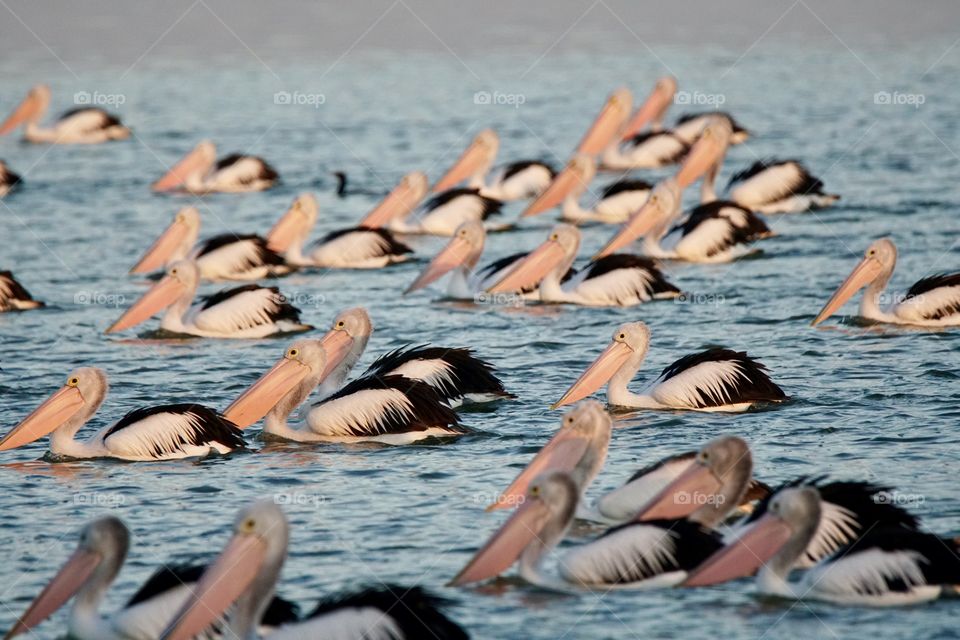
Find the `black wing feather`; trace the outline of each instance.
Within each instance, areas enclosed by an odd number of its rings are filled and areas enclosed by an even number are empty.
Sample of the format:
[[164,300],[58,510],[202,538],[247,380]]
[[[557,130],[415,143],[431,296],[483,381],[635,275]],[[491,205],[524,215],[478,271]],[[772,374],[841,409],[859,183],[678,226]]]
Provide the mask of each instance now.
[[629,254],[611,254],[590,262],[585,268],[587,272],[586,279],[595,278],[620,269],[642,269],[651,275],[651,282],[646,287],[645,293],[650,297],[665,293],[681,293],[678,288],[666,280],[656,261],[646,257]]
[[264,265],[285,265],[286,261],[283,257],[268,247],[268,241],[259,235],[253,234],[220,234],[204,241],[199,250],[196,257],[198,258],[211,253],[219,249],[239,241],[250,241],[255,245],[257,261],[247,260],[243,266],[243,270]]
[[664,369],[660,376],[659,380],[667,380],[698,365],[710,362],[736,362],[741,375],[736,386],[727,388],[727,397],[717,396],[712,390],[700,389],[701,407],[719,406],[731,403],[762,402],[782,402],[788,400],[783,390],[769,378],[766,366],[750,357],[746,352],[738,352],[724,348],[716,347],[698,353],[690,354],[679,359]]
[[[165,413],[182,414],[191,418],[192,431],[187,438],[180,436],[178,442],[174,444],[174,451],[178,447],[187,445],[200,446],[215,442],[232,449],[242,449],[247,447],[241,431],[235,424],[216,411],[202,405],[189,403],[180,403],[141,408],[129,412],[103,435],[103,440],[129,426],[156,414]],[[159,456],[171,452],[162,449],[155,443],[153,453]]]
[[533,166],[540,166],[546,169],[549,173],[552,179],[556,174],[555,168],[543,161],[537,160],[525,160],[511,163],[506,165],[503,169],[502,180],[505,181],[511,177]]
[[431,211],[457,198],[464,196],[473,196],[480,199],[483,206],[482,219],[486,220],[490,216],[500,213],[503,203],[499,200],[482,196],[479,188],[454,188],[442,192],[433,197],[423,205],[424,210]]
[[389,230],[378,228],[375,229],[371,228],[358,226],[332,231],[313,244],[319,246],[336,239],[351,233],[370,233],[378,235],[385,242],[385,248],[382,255],[401,255],[413,253],[413,249],[399,241]]
[[626,191],[634,191],[651,190],[654,186],[650,183],[641,179],[622,179],[605,186],[601,194],[601,200]]

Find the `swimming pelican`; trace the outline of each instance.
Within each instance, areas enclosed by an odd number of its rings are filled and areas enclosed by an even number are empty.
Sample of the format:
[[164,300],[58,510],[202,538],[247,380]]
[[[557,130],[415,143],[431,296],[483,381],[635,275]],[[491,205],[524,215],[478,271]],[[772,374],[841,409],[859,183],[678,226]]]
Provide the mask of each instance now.
[[[287,556],[290,534],[288,521],[281,508],[269,500],[260,500],[241,510],[234,523],[231,539],[200,579],[191,597],[177,614],[170,619],[168,627],[159,637],[163,640],[190,640],[226,614],[224,636],[241,640],[254,640],[259,637],[254,621],[266,607],[273,594]],[[342,594],[320,602],[315,610],[304,619],[284,626],[266,637],[276,640],[331,638],[377,638],[397,640],[429,638],[440,640],[465,640],[468,636],[457,624],[445,616],[439,608],[443,602],[419,588],[385,584],[352,594]]]
[[7,195],[13,190],[19,187],[23,183],[21,176],[13,172],[3,160],[0,160],[0,197],[3,197]]
[[934,275],[920,280],[914,284],[900,301],[885,309],[881,308],[881,298],[896,266],[897,250],[893,242],[886,237],[873,242],[858,265],[841,285],[812,322],[813,327],[835,313],[860,289],[867,285],[859,310],[860,316],[876,322],[936,327],[960,325],[960,273]]
[[608,255],[590,262],[580,270],[571,274],[570,270],[579,250],[581,233],[575,226],[561,223],[552,229],[546,241],[518,262],[496,283],[487,290],[492,294],[496,294],[537,287],[540,302],[575,304],[585,306],[632,306],[655,299],[675,298],[680,295],[680,290],[667,281],[655,262],[648,258],[624,254]]
[[293,268],[280,255],[270,248],[268,240],[258,235],[226,233],[209,238],[198,244],[197,240],[201,224],[199,211],[193,207],[185,207],[177,212],[172,223],[165,229],[131,270],[131,274],[150,273],[183,259],[193,260],[200,271],[200,279],[213,281],[230,280],[255,280],[289,274]]
[[589,395],[607,383],[607,404],[617,407],[656,409],[680,409],[710,412],[740,412],[762,403],[780,403],[788,399],[782,390],[768,377],[766,367],[746,354],[723,348],[713,348],[683,357],[670,365],[639,394],[631,393],[626,387],[639,370],[649,348],[650,330],[644,322],[622,324],[613,334],[613,340],[607,348],[563,395],[554,408],[575,402]]
[[[723,544],[720,535],[711,529],[741,502],[752,473],[752,459],[748,445],[740,438],[728,436],[715,439],[701,449],[694,464],[642,509],[636,521],[610,530],[590,542],[577,546],[562,557],[559,567],[561,581],[542,573],[542,559],[564,536],[574,518],[580,487],[565,471],[551,471],[535,479],[527,490],[526,499],[515,513],[452,581],[455,586],[488,579],[499,574],[520,558],[520,575],[530,583],[567,590],[571,586],[591,588],[631,588],[640,589],[675,586]],[[677,493],[689,496],[689,500],[674,500]]]
[[510,201],[536,197],[546,188],[555,175],[553,168],[544,162],[531,160],[513,162],[493,170],[489,184],[485,181],[487,174],[491,172],[499,147],[499,137],[493,129],[485,129],[479,133],[454,164],[432,189],[435,192],[448,190],[467,180],[467,187],[479,189],[483,196],[501,201]]
[[[439,193],[425,202],[412,213],[404,217],[399,216],[391,218],[383,227],[400,234],[413,234],[447,236],[452,236],[460,225],[467,221],[485,221],[491,230],[502,230],[510,225],[488,222],[489,218],[500,213],[502,202],[483,195],[479,188],[454,188]],[[360,224],[367,224],[366,220]]]
[[866,532],[853,543],[820,562],[804,574],[798,583],[788,582],[789,574],[815,534],[822,514],[822,500],[815,486],[789,487],[771,498],[769,511],[747,529],[733,542],[717,552],[685,580],[684,586],[705,586],[757,573],[756,584],[762,593],[793,599],[811,599],[856,606],[899,606],[931,601],[952,590],[960,583],[960,542],[900,526],[878,526]]
[[728,113],[719,111],[710,111],[701,113],[690,113],[680,116],[671,131],[676,136],[690,146],[698,140],[706,126],[721,119],[731,129],[730,145],[738,145],[750,138],[750,132],[744,128]]
[[0,312],[17,311],[35,309],[46,306],[43,302],[34,299],[31,295],[16,279],[11,271],[4,270],[0,272]]
[[295,408],[305,401],[328,373],[326,349],[320,340],[298,340],[286,349],[283,357],[266,373],[231,404],[223,414],[243,429],[266,416],[264,433],[287,440],[299,442],[350,442],[371,441],[389,444],[406,444],[430,437],[462,436],[468,430],[461,425],[455,412],[444,404],[431,385],[397,375],[362,377],[348,384],[336,393],[312,405],[306,415],[305,425],[298,427],[288,426],[288,418]]
[[[623,129],[618,139],[614,139],[602,153],[600,168],[606,170],[642,169],[662,167],[679,161],[688,151],[690,143],[672,132],[663,130],[662,125],[664,114],[673,102],[677,84],[674,78],[669,76],[659,79],[649,97],[637,110]],[[649,123],[650,128],[647,132],[643,130]]]
[[196,194],[202,194],[216,192],[228,192],[235,193],[261,191],[273,187],[279,180],[279,175],[275,169],[260,157],[241,154],[231,154],[218,160],[216,158],[216,147],[211,141],[203,140],[164,175],[151,186],[153,190],[159,192],[178,190]]
[[314,195],[307,193],[300,196],[267,235],[268,247],[282,255],[287,264],[299,267],[356,269],[375,269],[408,260],[413,250],[398,240],[388,230],[363,226],[351,227],[332,231],[304,248],[305,243],[316,221],[318,214],[318,205]]
[[[434,347],[426,345],[396,349],[381,356],[362,374],[361,378],[396,375],[430,384],[445,403],[452,407],[467,403],[481,403],[515,397],[505,390],[492,365],[476,357],[471,348]],[[362,306],[343,311],[336,316],[329,330],[321,340],[327,355],[325,379],[321,386],[321,396],[326,396],[342,387],[349,373],[364,351],[373,331],[373,326],[368,312]]]
[[167,308],[159,327],[166,332],[204,337],[227,338],[259,338],[277,334],[308,331],[314,328],[300,322],[300,313],[276,287],[263,287],[253,284],[223,290],[193,303],[201,274],[195,263],[188,260],[181,260],[170,265],[162,279],[154,285],[115,322],[105,332],[114,333],[136,326]]
[[579,143],[574,154],[596,157],[618,139],[630,115],[632,104],[632,96],[629,90],[625,88],[619,88],[610,95],[596,118]]
[[[424,288],[452,271],[447,287],[447,297],[454,299],[475,301],[485,299],[485,293],[489,287],[500,281],[527,253],[523,252],[512,254],[478,268],[479,261],[484,249],[486,238],[486,229],[481,221],[468,221],[460,225],[447,245],[425,268],[416,279],[403,293],[407,294]],[[525,292],[519,291],[511,292],[521,297],[536,297],[527,295],[536,291],[536,287],[531,287]]]
[[582,495],[602,468],[606,459],[612,432],[612,420],[599,401],[585,400],[564,415],[559,429],[534,457],[526,467],[486,510],[491,511],[498,509],[513,508],[522,504],[532,481],[546,471],[562,471],[568,473]]
[[579,202],[596,173],[596,163],[591,157],[580,155],[571,159],[563,170],[556,176],[547,189],[524,210],[520,217],[537,215],[559,205],[561,206],[561,219],[575,223],[592,222],[615,224],[624,222],[645,203],[653,186],[644,180],[624,178],[605,187],[600,193],[591,207],[586,210]]
[[51,93],[49,87],[43,84],[32,87],[24,99],[7,119],[0,126],[0,135],[6,135],[26,123],[24,140],[34,143],[77,144],[94,144],[130,138],[130,130],[121,123],[117,116],[95,107],[79,107],[66,112],[49,128],[43,128],[39,124],[49,106]]
[[[206,567],[199,565],[165,565],[157,569],[121,609],[108,617],[103,617],[99,610],[105,595],[125,562],[130,542],[130,532],[121,520],[110,515],[90,521],[83,527],[77,549],[4,637],[9,638],[31,631],[70,600],[74,599],[67,621],[67,635],[76,640],[129,640],[133,638],[156,638],[163,630],[165,625],[186,601]],[[270,629],[297,619],[296,605],[275,596],[261,618],[261,628]],[[223,637],[220,633],[203,637]]]
[[244,439],[236,426],[216,411],[197,404],[181,404],[161,405],[132,411],[115,424],[101,429],[86,441],[78,442],[75,437],[80,428],[94,416],[106,397],[108,390],[107,374],[98,368],[84,367],[71,372],[65,385],[50,397],[0,440],[0,452],[27,445],[51,433],[49,451],[56,458],[82,459],[87,458],[114,458],[131,461],[167,460],[206,456],[212,453],[224,454],[245,447]]

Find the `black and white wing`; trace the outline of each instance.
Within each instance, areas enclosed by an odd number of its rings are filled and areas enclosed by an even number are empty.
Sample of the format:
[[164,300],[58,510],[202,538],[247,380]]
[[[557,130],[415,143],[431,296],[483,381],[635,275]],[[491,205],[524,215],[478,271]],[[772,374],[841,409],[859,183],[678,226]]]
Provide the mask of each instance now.
[[195,260],[203,276],[215,279],[219,278],[242,277],[249,272],[265,270],[270,273],[289,270],[283,257],[268,247],[267,240],[255,234],[222,234],[206,240],[191,251],[190,257]]
[[595,540],[575,548],[561,558],[560,573],[569,582],[586,586],[610,585],[640,587],[665,587],[679,584],[690,570],[698,566],[713,553],[723,547],[723,541],[719,534],[687,520],[656,520],[642,523],[631,523],[611,529]]
[[682,256],[702,256],[710,258],[731,250],[739,245],[747,245],[757,240],[771,236],[772,232],[760,216],[737,204],[727,201],[715,201],[695,207],[682,222],[671,229],[668,233],[665,243],[672,243],[677,253]]
[[199,330],[220,335],[238,334],[261,328],[278,327],[304,327],[300,323],[300,310],[289,303],[284,295],[275,287],[263,287],[252,284],[225,290],[204,298],[192,308],[190,313],[194,324]]
[[653,185],[644,180],[630,178],[619,180],[605,187],[601,193],[594,207],[595,212],[606,219],[625,221],[645,204]]
[[689,145],[684,139],[672,132],[668,131],[653,132],[649,131],[640,133],[621,143],[620,151],[624,155],[630,157],[638,168],[653,168],[667,166],[679,162],[686,154],[689,149]]
[[489,185],[484,191],[495,195],[498,200],[515,200],[535,197],[548,187],[556,174],[555,170],[547,163],[535,160],[525,160],[511,163],[494,170]]
[[895,306],[894,313],[899,317],[907,320],[922,322],[927,321],[960,322],[960,273],[940,274],[922,279],[914,284],[907,293],[906,298]]
[[364,227],[354,227],[331,232],[308,247],[308,255],[316,266],[342,268],[378,268],[389,264],[406,260],[413,250],[402,242],[398,241],[392,233],[385,229],[372,229]]
[[122,123],[118,117],[98,108],[84,108],[70,109],[60,116],[56,124],[57,129],[69,130],[71,134],[89,134],[110,129],[114,127],[123,127]]
[[202,456],[214,451],[224,453],[246,447],[241,431],[236,426],[215,410],[196,404],[171,404],[138,409],[130,412],[114,425],[101,431],[97,436],[108,454],[114,457],[132,460],[158,460]]
[[231,185],[245,187],[256,185],[261,186],[268,186],[278,182],[279,175],[275,168],[260,157],[242,154],[230,154],[218,160],[216,164],[210,181],[218,185]]
[[712,348],[705,351],[685,356],[664,369],[660,376],[651,383],[646,392],[659,402],[667,406],[706,409],[731,405],[753,404],[759,402],[782,402],[788,399],[780,387],[769,378],[766,367],[743,352],[722,348]]
[[667,280],[656,262],[650,258],[628,254],[612,254],[592,261],[573,275],[563,284],[563,288],[594,304],[605,306],[630,306],[654,299],[680,296],[680,290]]
[[783,203],[786,207],[775,207],[768,212],[798,210],[803,210],[802,206],[786,206],[785,200],[802,199],[806,208],[827,206],[840,197],[825,193],[823,182],[811,174],[801,162],[794,160],[760,160],[744,170],[733,175],[727,187],[732,201],[751,209],[762,210],[778,203]]
[[12,272],[8,270],[0,271],[0,312],[33,309],[45,306],[43,302],[35,300],[27,290],[17,281]]

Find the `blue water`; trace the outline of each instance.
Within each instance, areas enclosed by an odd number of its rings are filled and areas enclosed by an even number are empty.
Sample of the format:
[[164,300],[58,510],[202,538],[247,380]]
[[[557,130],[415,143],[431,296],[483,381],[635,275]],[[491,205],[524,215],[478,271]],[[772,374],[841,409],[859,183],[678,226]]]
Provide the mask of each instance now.
[[[224,543],[235,511],[255,497],[273,495],[286,502],[294,533],[281,591],[307,606],[318,596],[345,587],[384,581],[423,584],[454,600],[451,614],[479,638],[622,638],[950,637],[956,626],[955,602],[884,611],[757,600],[747,582],[707,590],[555,596],[510,582],[497,593],[442,588],[504,518],[481,510],[557,428],[559,414],[547,408],[601,349],[618,323],[642,319],[652,327],[653,343],[640,377],[649,376],[682,355],[715,343],[746,350],[763,361],[794,401],[782,407],[735,416],[650,412],[623,417],[592,495],[617,485],[638,467],[728,432],[752,443],[758,476],[771,484],[809,472],[886,483],[918,497],[913,506],[931,531],[954,536],[960,527],[956,496],[959,332],[864,327],[834,319],[817,331],[807,324],[872,239],[891,234],[902,256],[890,286],[900,292],[925,274],[960,269],[957,166],[957,55],[948,56],[921,76],[951,43],[935,42],[892,54],[859,52],[860,60],[843,48],[759,47],[738,61],[742,49],[660,47],[657,52],[687,90],[725,96],[724,106],[756,134],[748,144],[732,150],[721,180],[757,157],[800,157],[842,200],[837,207],[813,214],[769,218],[779,237],[763,243],[763,256],[731,265],[667,265],[671,280],[699,296],[696,303],[656,303],[625,311],[564,307],[509,309],[430,303],[435,293],[399,296],[443,240],[413,240],[420,261],[373,273],[339,272],[291,276],[278,283],[288,295],[316,302],[303,308],[304,319],[323,328],[341,308],[364,304],[378,326],[361,365],[406,342],[472,347],[497,366],[515,401],[463,416],[480,433],[449,444],[405,447],[254,445],[254,453],[195,463],[123,464],[99,461],[53,464],[41,461],[46,442],[2,454],[3,512],[0,626],[9,626],[74,547],[82,523],[106,511],[120,515],[136,534],[129,560],[108,597],[107,610],[117,608],[158,563],[210,555]],[[377,198],[336,199],[328,171],[345,169],[363,189],[386,190],[408,171],[420,168],[436,178],[478,129],[489,125],[500,131],[502,158],[544,157],[559,165],[609,91],[624,82],[641,96],[664,69],[648,56],[555,53],[528,70],[535,58],[494,53],[459,59],[442,52],[349,56],[328,71],[332,58],[318,65],[222,59],[211,68],[189,63],[84,72],[82,81],[55,67],[47,74],[55,109],[67,109],[78,90],[125,96],[119,111],[136,132],[135,140],[89,148],[32,146],[0,139],[0,153],[28,184],[1,204],[0,268],[11,268],[48,310],[0,316],[0,417],[6,430],[63,383],[68,370],[83,365],[103,366],[111,376],[112,392],[84,435],[141,405],[195,400],[222,408],[280,356],[286,341],[138,341],[134,331],[110,338],[101,333],[145,287],[125,273],[180,205],[200,207],[206,236],[223,231],[265,232],[298,192],[314,190],[322,206],[316,234],[356,222]],[[221,151],[261,154],[278,168],[284,184],[266,194],[195,197],[152,196],[147,185],[201,137],[216,140]],[[500,256],[538,244],[553,221],[550,213],[488,240],[488,256]],[[0,107],[6,111],[37,78],[11,58],[0,63]],[[520,107],[474,105],[476,90],[524,96]],[[321,107],[274,104],[278,90],[325,96]],[[876,91],[923,94],[923,106],[874,104]],[[583,254],[599,247],[611,231],[589,227]],[[60,614],[34,637],[54,637],[65,621]],[[504,217],[515,219],[521,205],[511,204]]]

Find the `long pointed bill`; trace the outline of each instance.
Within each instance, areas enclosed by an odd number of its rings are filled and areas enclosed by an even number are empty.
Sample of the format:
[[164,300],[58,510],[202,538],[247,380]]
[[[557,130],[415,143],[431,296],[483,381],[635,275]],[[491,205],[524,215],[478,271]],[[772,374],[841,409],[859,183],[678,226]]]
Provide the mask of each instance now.
[[152,185],[152,190],[160,192],[174,189],[181,185],[192,174],[205,172],[212,162],[207,144],[201,143],[186,155],[163,176]]
[[768,514],[758,520],[733,542],[716,552],[692,572],[681,585],[690,587],[714,585],[735,579],[752,575],[776,554],[791,537],[791,528],[778,517]]
[[379,228],[396,219],[402,219],[409,215],[425,196],[427,192],[427,176],[420,172],[414,172],[404,176],[395,188],[365,217],[360,221],[359,226],[369,228]]
[[520,507],[474,556],[449,584],[453,586],[459,586],[492,578],[507,570],[517,559],[523,551],[538,535],[549,517],[549,509],[540,499],[532,499],[524,502]]
[[303,205],[298,198],[281,218],[275,223],[266,236],[268,248],[279,254],[284,254],[303,233],[308,217],[302,210]]
[[39,114],[39,110],[42,104],[41,100],[32,91],[26,97],[3,123],[0,127],[0,135],[6,135],[15,130],[22,124],[36,118]]
[[626,247],[652,230],[658,220],[658,211],[654,208],[660,205],[649,201],[630,218],[601,250],[594,256],[595,260],[612,254]]
[[266,544],[259,538],[252,535],[234,535],[226,547],[200,578],[190,597],[160,637],[164,640],[187,640],[195,637],[224,615],[227,609],[248,589],[258,573],[266,555]]
[[616,137],[620,132],[630,112],[632,104],[632,98],[629,90],[622,88],[613,93],[609,98],[601,111],[577,147],[576,153],[591,156],[595,156],[604,150]]
[[522,503],[529,485],[537,476],[546,471],[561,471],[572,472],[589,447],[589,439],[581,434],[572,432],[568,429],[562,429],[540,450],[529,464],[516,478],[506,490],[501,493],[496,502],[486,507],[487,512],[499,509],[512,508]]
[[676,89],[676,82],[673,78],[668,76],[660,79],[647,99],[634,114],[622,132],[621,139],[625,140],[637,134],[649,123],[661,120],[672,102]]
[[0,440],[0,451],[11,450],[38,440],[55,430],[70,418],[85,404],[79,389],[73,386],[64,386],[56,392]]
[[601,354],[551,408],[555,409],[578,401],[590,395],[607,383],[612,376],[617,372],[634,352],[630,347],[623,343],[614,341]]
[[692,462],[688,468],[663,489],[638,511],[635,517],[636,521],[647,521],[661,519],[682,519],[693,513],[709,501],[715,499],[723,485],[707,466]]
[[106,330],[107,334],[119,332],[140,324],[167,307],[173,304],[182,294],[184,289],[182,283],[174,278],[167,276],[152,287],[117,320]]
[[489,134],[496,135],[490,130],[487,135],[481,134],[477,136],[443,177],[433,186],[432,191],[437,192],[449,189],[477,173],[487,164],[491,162],[491,150],[494,154],[497,149],[491,149],[492,141]]
[[864,258],[840,286],[812,322],[810,326],[815,326],[833,314],[860,289],[875,280],[882,271],[882,266],[878,261],[872,258]]
[[333,372],[349,354],[353,348],[356,341],[346,330],[329,330],[321,340],[321,344],[325,352],[326,358],[326,363],[321,378],[325,378]]
[[78,549],[73,554],[27,609],[5,636],[5,640],[31,630],[59,609],[82,587],[101,561],[101,555]]
[[545,190],[532,202],[525,208],[520,217],[528,217],[540,214],[562,203],[564,199],[578,188],[584,187],[589,180],[583,171],[580,163],[571,160],[551,182]]
[[731,133],[729,125],[725,122],[717,120],[707,125],[687,155],[676,176],[676,180],[681,191],[695,182],[708,171],[722,161],[728,146]]
[[130,274],[150,273],[161,269],[169,262],[176,251],[186,240],[190,231],[187,222],[177,219],[160,235],[143,256],[130,270]]
[[295,360],[284,357],[256,382],[235,400],[224,412],[225,417],[242,429],[254,424],[265,416],[277,403],[283,397],[293,389],[305,378],[309,371],[308,367]]
[[467,261],[473,251],[471,244],[461,237],[454,237],[447,245],[428,265],[417,278],[404,292],[404,295],[423,288],[437,280],[455,268]]
[[500,293],[521,291],[539,284],[541,280],[562,262],[566,257],[565,252],[561,245],[553,240],[548,240],[515,264],[513,268],[498,282],[488,289],[488,293]]

